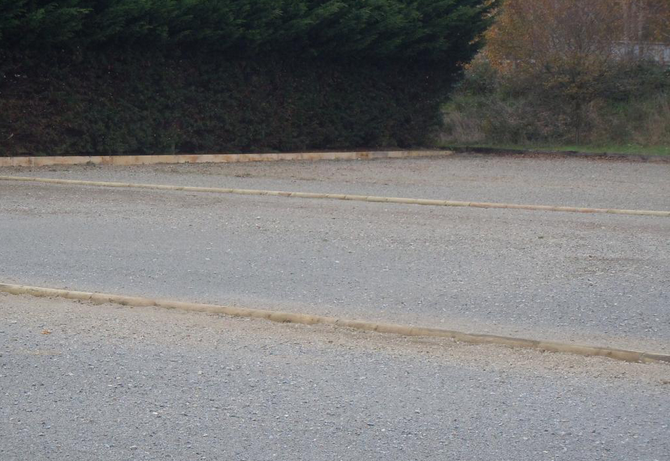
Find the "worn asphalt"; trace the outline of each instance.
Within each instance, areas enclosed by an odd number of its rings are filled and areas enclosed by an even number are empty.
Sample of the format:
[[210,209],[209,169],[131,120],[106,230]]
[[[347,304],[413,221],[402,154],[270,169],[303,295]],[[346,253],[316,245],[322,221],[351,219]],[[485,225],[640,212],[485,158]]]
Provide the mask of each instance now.
[[138,309],[0,294],[0,459],[4,461],[175,460],[306,460],[423,460],[488,461],[586,460],[666,461],[670,452],[670,367],[662,364],[633,364],[604,359],[514,350],[499,347],[459,345],[450,341],[413,339],[323,327],[309,327],[148,308]]
[[[670,352],[670,218],[593,215],[508,210],[483,210],[174,192],[129,190],[0,182],[0,280],[12,283],[179,299],[425,325],[471,331],[665,352]],[[430,198],[670,210],[670,165],[572,159],[500,159],[458,156],[438,159],[132,167],[82,167],[4,170],[0,173],[98,180],[353,193]]]
[[599,160],[552,157],[527,158],[523,156],[502,157],[469,154],[437,158],[423,158],[396,160],[324,161],[175,165],[136,166],[131,167],[81,166],[26,168],[0,168],[0,175],[23,175],[69,179],[168,184],[174,185],[282,190],[327,193],[342,193],[466,201],[501,202],[562,206],[670,210],[670,163],[657,164],[619,160]]
[[[466,461],[583,460],[668,461],[670,457],[670,365],[634,364],[605,359],[369,333],[319,326],[284,325],[205,314],[0,295],[0,461],[176,460],[289,461],[356,460],[445,460]],[[0,278],[2,282],[206,302],[386,321],[670,353],[670,218],[451,208],[35,184],[0,181]],[[438,159],[132,167],[89,167],[0,169],[0,174],[91,180],[361,194],[529,204],[670,210],[670,165],[554,158],[497,158],[465,155]]]

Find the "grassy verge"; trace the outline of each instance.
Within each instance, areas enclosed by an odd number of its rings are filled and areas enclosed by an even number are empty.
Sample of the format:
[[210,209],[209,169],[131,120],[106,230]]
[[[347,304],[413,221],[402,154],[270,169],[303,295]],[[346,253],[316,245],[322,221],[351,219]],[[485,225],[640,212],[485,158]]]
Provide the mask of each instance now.
[[670,156],[670,146],[648,146],[626,145],[606,145],[602,146],[584,145],[563,145],[541,144],[524,145],[520,144],[498,144],[476,143],[467,144],[461,143],[441,143],[440,147],[445,148],[481,148],[511,150],[536,151],[563,152],[577,152],[599,154],[606,154],[650,155]]

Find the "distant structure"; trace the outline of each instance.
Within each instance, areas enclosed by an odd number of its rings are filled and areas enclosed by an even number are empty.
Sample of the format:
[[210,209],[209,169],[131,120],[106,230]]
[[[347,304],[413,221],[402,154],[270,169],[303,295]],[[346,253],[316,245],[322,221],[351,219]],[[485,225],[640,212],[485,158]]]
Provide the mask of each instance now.
[[670,44],[664,43],[650,42],[624,41],[614,42],[614,51],[616,55],[622,58],[629,58],[651,60],[655,61],[663,66],[670,67]]
[[622,40],[615,43],[615,53],[623,58],[628,58],[652,60],[670,68],[670,22],[670,3],[666,0],[620,0],[623,8],[623,33]]

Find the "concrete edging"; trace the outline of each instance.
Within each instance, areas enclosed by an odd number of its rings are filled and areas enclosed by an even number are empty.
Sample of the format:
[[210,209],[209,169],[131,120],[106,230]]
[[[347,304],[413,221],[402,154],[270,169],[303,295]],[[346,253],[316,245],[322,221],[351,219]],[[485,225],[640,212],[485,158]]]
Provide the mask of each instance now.
[[460,342],[475,344],[485,344],[588,356],[606,357],[621,361],[646,363],[661,362],[670,363],[670,355],[605,347],[572,344],[493,335],[468,333],[451,330],[396,324],[382,323],[333,317],[218,305],[185,302],[170,300],[76,291],[0,283],[0,292],[16,295],[29,295],[37,297],[54,297],[92,302],[98,304],[110,303],[135,307],[156,307],[196,312],[212,313],[238,317],[261,319],[282,323],[293,323],[307,325],[321,324],[373,332],[411,336],[434,337],[451,339]]
[[284,153],[228,154],[214,154],[140,155],[96,156],[65,156],[43,157],[0,157],[0,167],[32,167],[66,165],[103,165],[122,166],[168,164],[230,163],[299,160],[352,160],[385,159],[445,156],[453,155],[454,152],[447,150],[409,150],[405,151],[375,151]]
[[343,200],[369,202],[433,206],[528,210],[533,211],[567,212],[578,213],[593,213],[644,216],[670,217],[670,211],[640,210],[611,209],[517,204],[478,202],[470,202],[443,200],[372,196],[357,195],[262,190],[204,187],[146,184],[108,182],[13,176],[0,176],[0,181],[32,182],[63,185],[71,185],[103,187],[161,190],[246,195],[285,197],[316,199]]

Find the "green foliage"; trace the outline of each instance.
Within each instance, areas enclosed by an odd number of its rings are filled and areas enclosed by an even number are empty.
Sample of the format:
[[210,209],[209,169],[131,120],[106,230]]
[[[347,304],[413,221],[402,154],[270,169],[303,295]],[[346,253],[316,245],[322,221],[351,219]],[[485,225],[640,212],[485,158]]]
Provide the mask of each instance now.
[[[570,144],[576,142],[574,108],[570,100],[558,97],[540,81],[533,83],[512,73],[499,73],[481,56],[473,62],[451,99],[443,108],[445,124],[441,136],[443,142],[449,144],[493,144],[497,145]],[[659,146],[670,146],[670,70],[652,62],[636,61],[621,61],[614,64],[607,77],[598,82],[599,96],[584,104],[580,115],[579,144]]]
[[0,46],[6,48],[14,44],[19,44],[26,47],[40,47],[46,44],[56,46],[64,44],[73,39],[81,29],[84,19],[90,10],[82,6],[80,0],[64,0],[59,2],[47,1],[15,0],[0,0]]
[[479,37],[488,25],[495,1],[487,0],[0,0],[0,155],[33,154],[147,153],[317,149],[423,145],[440,120],[439,109],[461,64],[469,61],[479,46]]
[[62,56],[48,61],[16,62],[4,67],[4,77],[0,81],[0,155],[43,155],[202,152],[281,151],[315,149],[425,146],[440,121],[439,108],[449,87],[449,80],[443,71],[427,66],[408,67],[401,64],[359,61],[292,60],[267,56],[262,59],[213,59],[209,52],[165,55],[143,52],[85,54],[76,60]]
[[439,61],[448,65],[468,61],[478,45],[477,39],[489,23],[489,14],[494,4],[487,0],[59,0],[0,0],[0,48],[7,50],[46,50],[53,47],[66,48],[91,48],[129,46],[179,48],[189,45],[246,56],[278,52],[304,58],[319,57],[364,57],[414,59]]

